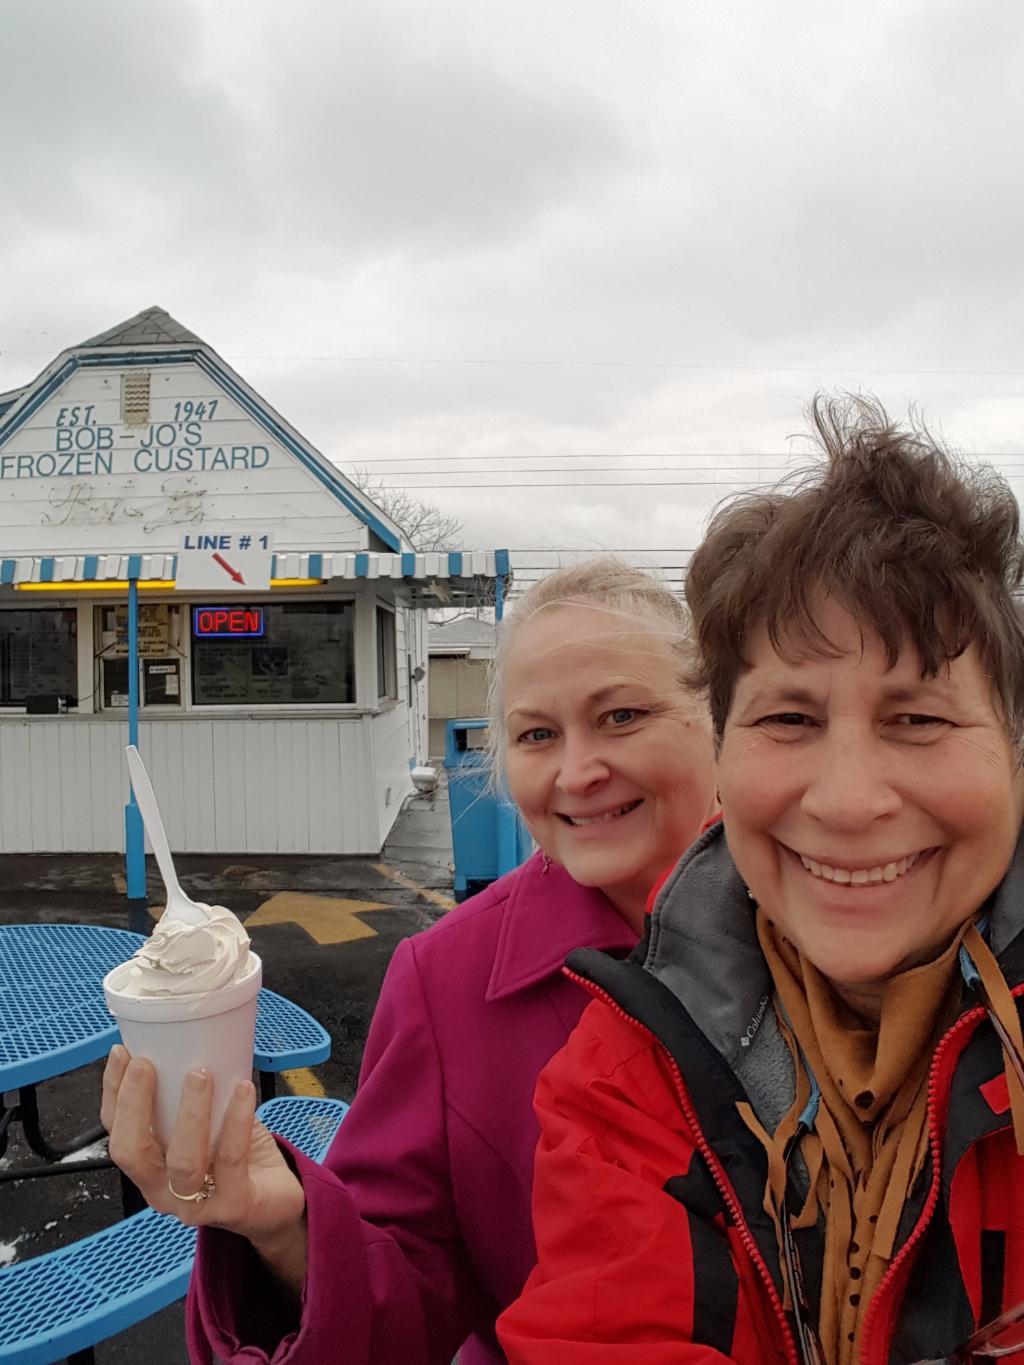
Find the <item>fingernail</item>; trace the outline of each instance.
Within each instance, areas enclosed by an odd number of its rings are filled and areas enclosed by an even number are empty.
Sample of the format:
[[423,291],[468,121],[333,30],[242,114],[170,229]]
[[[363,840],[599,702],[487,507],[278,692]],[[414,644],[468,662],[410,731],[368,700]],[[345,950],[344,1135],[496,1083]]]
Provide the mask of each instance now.
[[209,1073],[204,1069],[197,1069],[189,1072],[186,1079],[188,1088],[194,1092],[201,1093],[205,1088],[209,1080]]
[[234,1091],[234,1099],[241,1101],[248,1099],[252,1088],[252,1083],[248,1081],[243,1081],[236,1084]]

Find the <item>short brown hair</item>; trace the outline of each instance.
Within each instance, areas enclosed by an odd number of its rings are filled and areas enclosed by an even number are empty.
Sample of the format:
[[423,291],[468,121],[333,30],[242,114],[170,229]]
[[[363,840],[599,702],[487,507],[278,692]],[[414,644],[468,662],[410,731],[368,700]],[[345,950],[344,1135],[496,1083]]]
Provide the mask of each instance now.
[[833,598],[881,638],[891,667],[908,644],[918,650],[924,676],[932,676],[975,643],[1001,705],[1008,734],[1017,745],[1024,737],[1024,632],[1012,598],[1024,579],[1024,558],[1018,505],[1006,481],[988,465],[970,465],[938,443],[912,411],[906,427],[894,425],[877,399],[851,395],[814,399],[810,409],[812,433],[822,453],[818,462],[769,491],[744,493],[718,509],[687,571],[686,590],[700,658],[690,681],[707,692],[716,735],[721,738],[738,676],[749,664],[745,651],[753,631],[764,626],[777,652],[790,658],[837,653],[815,619],[822,597]]

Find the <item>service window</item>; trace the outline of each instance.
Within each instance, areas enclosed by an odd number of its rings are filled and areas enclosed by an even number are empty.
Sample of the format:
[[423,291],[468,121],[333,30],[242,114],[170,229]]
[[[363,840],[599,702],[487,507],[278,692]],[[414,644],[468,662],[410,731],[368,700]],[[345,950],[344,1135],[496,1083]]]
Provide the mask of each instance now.
[[311,705],[355,702],[354,633],[354,603],[337,601],[285,602],[252,605],[196,606],[192,608],[192,699],[194,705]]
[[143,687],[142,692],[144,706],[178,706],[182,705],[180,659],[175,657],[166,658],[147,658],[142,663]]
[[[140,702],[143,707],[181,707],[183,703],[183,610],[178,604],[141,602],[139,606],[138,645],[140,660]],[[103,709],[123,709],[128,707],[128,612],[126,603],[111,603],[96,607],[95,634],[98,656],[100,701]]]
[[378,693],[379,699],[398,699],[395,613],[379,605],[376,609],[376,642]]
[[63,698],[66,705],[77,705],[77,612],[73,609],[12,609],[0,611],[0,706],[36,708],[37,703],[57,711],[57,699]]

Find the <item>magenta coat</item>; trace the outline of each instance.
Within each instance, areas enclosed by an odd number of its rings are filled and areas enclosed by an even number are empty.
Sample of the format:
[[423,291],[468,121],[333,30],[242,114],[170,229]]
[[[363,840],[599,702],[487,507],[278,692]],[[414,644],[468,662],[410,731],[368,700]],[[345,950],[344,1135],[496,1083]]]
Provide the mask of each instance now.
[[228,1365],[448,1365],[462,1343],[458,1365],[491,1365],[504,1360],[493,1331],[497,1315],[517,1297],[536,1260],[530,1213],[533,1155],[539,1132],[531,1104],[537,1075],[572,1030],[589,997],[559,971],[569,950],[584,945],[627,953],[637,939],[602,893],[580,887],[556,865],[545,876],[539,855],[395,950],[369,1032],[356,1098],[323,1167],[294,1154],[307,1199],[309,1262],[299,1330],[274,1313],[272,1292],[247,1241],[226,1232],[203,1230],[187,1308],[188,1349],[196,1365],[220,1358]]

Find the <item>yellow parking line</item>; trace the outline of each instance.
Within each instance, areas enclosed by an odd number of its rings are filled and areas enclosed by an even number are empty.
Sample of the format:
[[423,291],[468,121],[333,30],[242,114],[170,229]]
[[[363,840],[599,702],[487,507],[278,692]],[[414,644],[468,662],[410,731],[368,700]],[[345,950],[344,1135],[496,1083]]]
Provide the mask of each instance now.
[[454,908],[456,903],[453,899],[433,890],[422,886],[413,879],[405,874],[383,863],[373,864],[374,870],[399,885],[436,905],[446,911]]
[[326,1091],[323,1085],[309,1068],[298,1068],[281,1072],[282,1079],[292,1094],[318,1098],[326,1097]]

